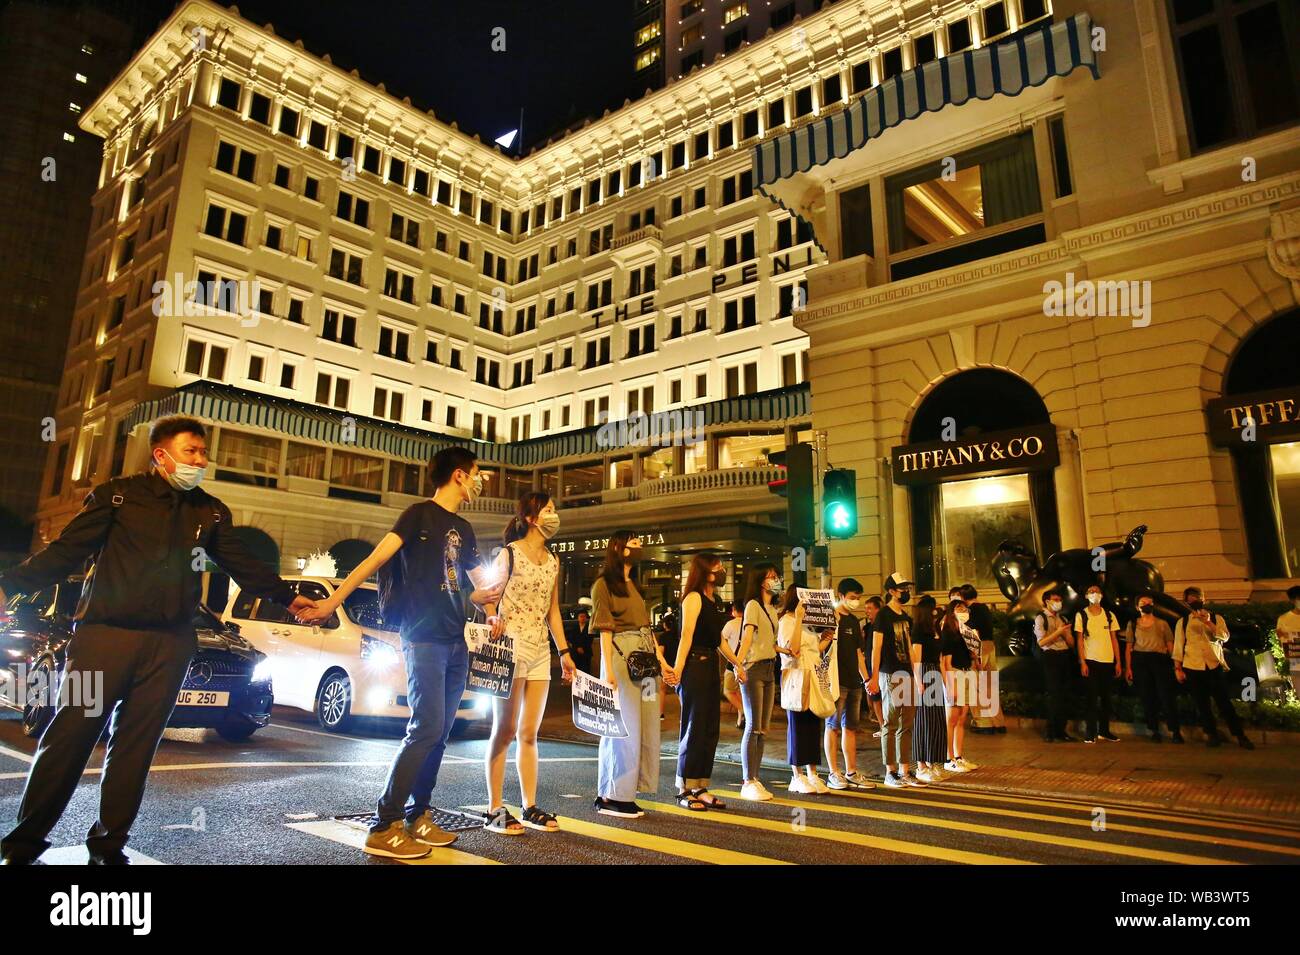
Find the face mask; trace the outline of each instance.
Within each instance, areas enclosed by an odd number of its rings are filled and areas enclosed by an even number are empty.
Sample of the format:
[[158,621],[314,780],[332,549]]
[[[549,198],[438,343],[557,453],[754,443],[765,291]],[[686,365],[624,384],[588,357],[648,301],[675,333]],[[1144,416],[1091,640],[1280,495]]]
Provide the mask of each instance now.
[[847,609],[851,611],[856,611],[860,609],[861,605],[861,601],[857,599],[844,600],[844,604]]
[[1048,603],[1049,610],[1053,613],[1059,613],[1062,608],[1062,603],[1059,601],[1052,601]]
[[1102,595],[1097,593],[1089,593],[1087,596],[1087,600],[1090,605],[1095,605],[1099,604],[1102,598]]
[[[783,592],[783,582],[778,578],[766,580],[764,585],[767,592],[775,594]],[[1300,601],[1297,601],[1298,605],[1300,605]]]
[[1202,608],[1204,602],[1199,598],[1192,598],[1187,601],[1189,607],[1194,610],[1198,610]]
[[175,472],[169,473],[160,467],[159,471],[171,486],[180,491],[188,491],[198,486],[205,475],[206,469],[195,465],[185,464],[176,461],[169,453],[164,450],[164,454],[173,461]]
[[541,515],[536,525],[544,538],[549,539],[553,537],[558,531],[560,524],[560,519],[558,514],[552,512]]
[[474,476],[466,490],[467,500],[471,502],[477,499],[482,494],[483,488],[483,476],[480,474]]
[[898,600],[900,604],[906,604],[910,601],[911,597],[911,591],[903,591],[898,595]]
[[959,624],[965,624],[969,618],[969,613],[964,611],[956,612],[954,615]]
[[624,547],[623,558],[625,562],[635,564],[640,560],[641,554],[641,547]]
[[725,586],[727,579],[727,574],[725,570],[719,570],[712,573],[713,587],[718,588]]
[[1147,604],[1149,605],[1144,605],[1139,608],[1141,614],[1146,615],[1152,615],[1154,611],[1153,605]]

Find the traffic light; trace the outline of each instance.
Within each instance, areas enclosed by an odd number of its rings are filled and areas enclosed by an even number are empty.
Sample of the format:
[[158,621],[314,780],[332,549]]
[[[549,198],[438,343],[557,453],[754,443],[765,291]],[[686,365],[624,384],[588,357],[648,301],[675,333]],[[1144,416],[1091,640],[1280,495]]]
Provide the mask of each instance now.
[[801,442],[791,446],[785,451],[769,454],[769,463],[784,468],[783,476],[769,482],[769,490],[787,499],[787,527],[790,537],[796,542],[811,544],[815,538],[815,525],[813,505],[813,453],[811,445]]
[[829,538],[840,539],[853,538],[858,530],[856,483],[856,472],[851,469],[832,469],[825,473],[823,479],[822,512],[824,534]]

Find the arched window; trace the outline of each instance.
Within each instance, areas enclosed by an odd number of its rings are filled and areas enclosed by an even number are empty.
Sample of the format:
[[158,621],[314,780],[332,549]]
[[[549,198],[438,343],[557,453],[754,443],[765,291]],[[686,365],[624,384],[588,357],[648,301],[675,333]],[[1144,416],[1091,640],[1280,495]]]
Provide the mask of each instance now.
[[[1287,578],[1300,576],[1300,363],[1297,359],[1297,347],[1300,343],[1300,309],[1293,309],[1262,323],[1240,344],[1230,361],[1224,381],[1223,398],[1210,406],[1212,431],[1217,418],[1236,423],[1237,429],[1225,440],[1217,440],[1231,448],[1253,578]],[[1254,432],[1246,441],[1243,423],[1248,419],[1254,423]]]
[[[265,563],[276,572],[280,572],[280,550],[274,539],[263,530],[249,526],[232,527],[232,532],[244,545],[253,556]],[[230,577],[218,569],[213,569],[209,576],[204,604],[219,614],[225,610],[229,595]]]
[[[990,464],[983,475],[977,467],[960,475],[913,483],[910,489],[915,578],[921,590],[942,590],[968,582],[982,591],[997,590],[990,566],[1001,541],[1015,537],[1045,558],[1060,546],[1053,470],[1035,468],[1037,462],[1025,458],[1021,466],[1006,459],[1000,467]],[[934,387],[917,408],[908,432],[909,447],[923,448],[941,441],[940,447],[974,446],[985,436],[1002,440],[1025,429],[1051,429],[1048,408],[1032,386],[1012,373],[983,367],[956,373]],[[1055,435],[1051,434],[1051,464],[1055,464]]]

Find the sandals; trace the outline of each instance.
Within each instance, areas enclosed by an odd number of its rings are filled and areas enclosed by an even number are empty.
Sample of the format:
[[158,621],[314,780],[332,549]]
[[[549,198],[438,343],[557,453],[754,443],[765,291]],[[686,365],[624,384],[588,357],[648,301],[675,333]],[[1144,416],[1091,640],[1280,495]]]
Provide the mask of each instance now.
[[489,814],[483,828],[488,831],[505,836],[519,836],[524,834],[524,828],[511,814],[507,808],[502,807]]
[[698,789],[691,791],[691,795],[701,802],[709,809],[720,810],[726,809],[726,805],[722,800],[710,793],[705,789]]
[[547,832],[554,832],[559,831],[558,821],[555,816],[535,806],[525,808],[522,812],[522,820],[524,825],[537,830]]
[[676,799],[677,804],[682,808],[698,812],[706,811],[708,807],[705,802],[697,798],[693,792],[684,791],[677,794]]

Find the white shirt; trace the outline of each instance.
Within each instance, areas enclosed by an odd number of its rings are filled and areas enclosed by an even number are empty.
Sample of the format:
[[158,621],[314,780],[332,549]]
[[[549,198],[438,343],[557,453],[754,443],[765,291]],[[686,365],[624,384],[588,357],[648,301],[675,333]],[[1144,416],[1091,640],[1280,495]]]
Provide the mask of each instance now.
[[1111,613],[1104,608],[1098,607],[1098,613],[1094,614],[1088,609],[1080,611],[1076,616],[1074,629],[1083,636],[1085,643],[1085,658],[1093,662],[1114,664],[1115,660],[1111,631],[1117,628],[1117,623]]
[[738,651],[741,638],[741,630],[742,620],[738,617],[731,617],[722,629],[721,635],[734,654]]
[[1178,622],[1175,632],[1173,659],[1180,662],[1183,668],[1197,671],[1226,666],[1222,646],[1230,637],[1224,618],[1220,615],[1214,615],[1214,623],[1210,624],[1193,616]]

